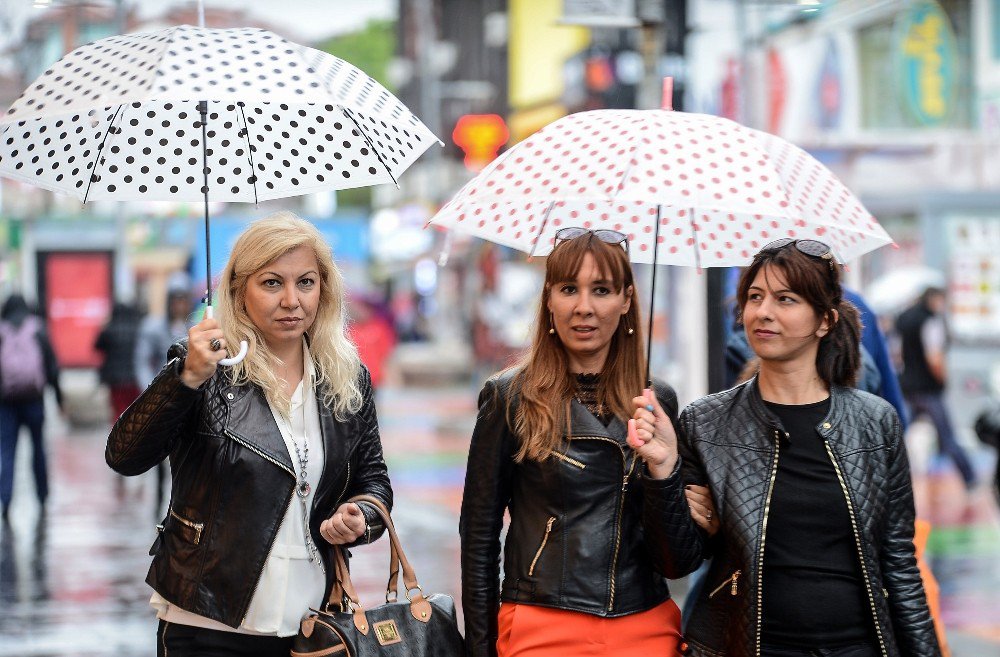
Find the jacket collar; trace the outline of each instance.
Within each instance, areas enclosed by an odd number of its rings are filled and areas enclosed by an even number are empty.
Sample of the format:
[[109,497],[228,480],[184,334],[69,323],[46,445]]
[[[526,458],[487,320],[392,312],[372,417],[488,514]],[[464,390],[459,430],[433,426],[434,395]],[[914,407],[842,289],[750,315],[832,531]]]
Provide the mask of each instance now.
[[[759,388],[758,376],[754,377],[743,384],[742,394],[746,396],[748,406],[759,422],[764,426],[770,429],[780,431],[783,436],[786,432],[778,418],[768,410],[762,398]],[[838,425],[836,418],[842,417],[841,411],[845,403],[845,398],[850,389],[835,385],[830,387],[830,406],[827,414],[816,427],[816,431],[826,440],[832,439],[834,443],[840,434],[837,429]]]
[[607,427],[599,420],[581,403],[575,399],[570,400],[570,425],[572,436],[589,436],[606,437],[624,444],[627,434],[627,425],[615,415]]

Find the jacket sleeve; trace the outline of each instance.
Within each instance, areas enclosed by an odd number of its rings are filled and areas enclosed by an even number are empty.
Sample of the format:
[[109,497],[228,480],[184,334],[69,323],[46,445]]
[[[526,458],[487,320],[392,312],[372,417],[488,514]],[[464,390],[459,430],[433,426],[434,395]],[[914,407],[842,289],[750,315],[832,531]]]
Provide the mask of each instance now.
[[881,563],[883,585],[888,594],[888,603],[894,631],[898,641],[900,654],[910,657],[940,657],[941,652],[917,564],[913,542],[915,514],[910,472],[900,423],[896,414],[892,413],[891,440],[889,456],[887,518],[882,542]]
[[[388,510],[392,511],[393,501],[393,494],[383,454],[373,389],[369,371],[363,366],[361,385],[363,397],[362,405],[355,419],[357,430],[364,433],[353,457],[356,476],[351,478],[347,498],[362,494],[370,495],[379,499]],[[366,519],[366,530],[363,536],[346,547],[369,544],[381,537],[385,530],[384,522],[371,505],[360,501],[359,505]]]
[[183,365],[184,348],[176,344],[171,350],[172,360],[140,396],[115,423],[110,433],[106,449],[106,461],[111,468],[122,475],[137,475],[145,472],[167,457],[185,433],[185,425],[196,411],[203,394],[203,389],[192,389],[182,382],[180,375]]
[[[644,490],[643,521],[645,535],[656,569],[667,578],[676,579],[691,573],[701,565],[704,546],[702,534],[693,521],[684,491],[683,452],[670,476],[663,480],[651,479],[645,471],[642,480]],[[682,428],[677,418],[678,403],[675,392],[667,386],[657,386],[656,392],[659,403],[668,414],[678,437],[678,447],[683,443]]]
[[500,603],[500,537],[505,511],[510,501],[514,463],[515,440],[508,423],[506,402],[495,380],[487,381],[479,397],[479,412],[471,440],[460,519],[462,594],[467,652],[474,657],[495,657],[498,634],[498,615]]

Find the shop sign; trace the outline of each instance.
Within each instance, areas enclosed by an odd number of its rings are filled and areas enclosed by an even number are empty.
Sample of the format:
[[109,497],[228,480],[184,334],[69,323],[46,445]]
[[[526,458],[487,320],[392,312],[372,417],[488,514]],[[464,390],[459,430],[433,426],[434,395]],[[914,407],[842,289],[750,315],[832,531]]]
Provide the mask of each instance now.
[[841,65],[836,40],[830,37],[827,41],[826,50],[817,83],[818,123],[821,128],[828,129],[840,128],[843,91]]
[[636,12],[635,0],[563,0],[563,14],[558,23],[594,27],[636,27],[640,25]]
[[897,25],[896,44],[895,48],[901,93],[904,104],[914,118],[921,124],[930,126],[942,124],[948,117],[954,105],[957,79],[958,55],[956,40],[949,17],[935,0],[915,0],[900,17]]

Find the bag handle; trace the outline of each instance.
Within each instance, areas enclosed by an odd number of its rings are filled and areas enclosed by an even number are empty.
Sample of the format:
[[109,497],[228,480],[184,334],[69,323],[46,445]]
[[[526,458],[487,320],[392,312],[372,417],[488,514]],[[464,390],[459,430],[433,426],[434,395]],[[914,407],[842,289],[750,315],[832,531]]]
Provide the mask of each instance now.
[[[425,597],[412,567],[403,550],[390,515],[383,502],[374,496],[366,495],[360,495],[350,498],[348,502],[363,502],[371,506],[384,522],[390,541],[390,578],[386,593],[387,601],[390,593],[397,595],[398,574],[401,569],[412,616],[418,621],[425,623],[429,621],[432,613],[432,607]],[[347,565],[343,546],[333,546],[335,571],[333,584],[326,607],[341,606],[345,596],[353,610],[355,627],[366,636],[370,626],[352,581]],[[417,591],[412,597],[410,591]]]

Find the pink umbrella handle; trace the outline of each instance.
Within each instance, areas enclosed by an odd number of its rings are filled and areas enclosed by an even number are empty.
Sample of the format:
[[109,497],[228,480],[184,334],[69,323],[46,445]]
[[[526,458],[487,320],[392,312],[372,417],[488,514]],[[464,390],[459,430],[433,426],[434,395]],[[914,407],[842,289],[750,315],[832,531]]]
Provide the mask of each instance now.
[[[232,366],[239,363],[246,357],[248,350],[248,344],[245,340],[240,342],[240,351],[234,356],[225,358],[217,362],[219,366]],[[210,305],[206,305],[204,317],[209,318],[214,318],[214,308]]]

